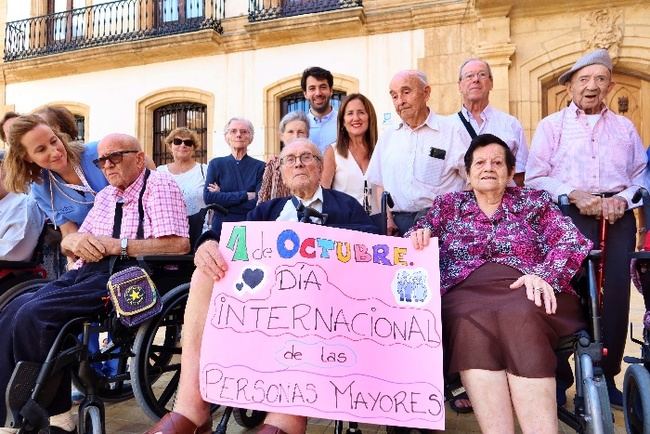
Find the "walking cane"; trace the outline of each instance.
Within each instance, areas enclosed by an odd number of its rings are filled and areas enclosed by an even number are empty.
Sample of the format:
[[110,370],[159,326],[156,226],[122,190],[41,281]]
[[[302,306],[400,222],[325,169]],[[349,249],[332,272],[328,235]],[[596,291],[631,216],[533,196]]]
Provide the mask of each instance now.
[[601,252],[600,260],[598,264],[597,273],[597,284],[598,288],[597,295],[597,299],[598,305],[602,313],[604,298],[603,294],[604,288],[604,278],[606,250],[607,227],[608,223],[603,214],[601,208],[601,214],[599,217],[599,248]]

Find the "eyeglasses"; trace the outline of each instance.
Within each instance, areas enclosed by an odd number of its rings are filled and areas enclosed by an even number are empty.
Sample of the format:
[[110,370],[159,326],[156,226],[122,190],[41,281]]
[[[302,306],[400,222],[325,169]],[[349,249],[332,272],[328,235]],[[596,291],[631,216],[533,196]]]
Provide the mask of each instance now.
[[192,139],[186,139],[174,138],[172,141],[173,144],[179,146],[182,144],[188,147],[192,147],[195,145],[195,141]]
[[111,162],[114,166],[122,162],[124,154],[134,153],[138,153],[140,151],[132,150],[126,150],[120,151],[113,152],[107,155],[94,160],[93,159],[93,163],[100,169],[104,167],[107,160]]
[[468,82],[473,81],[477,78],[480,80],[485,80],[489,78],[490,78],[490,76],[488,72],[484,71],[481,71],[477,73],[468,73],[464,75],[460,78],[464,81]]
[[311,153],[303,153],[298,156],[294,155],[286,155],[279,160],[282,165],[294,165],[298,159],[303,165],[307,165],[311,163],[315,160],[319,160],[319,157]]
[[241,134],[242,136],[251,134],[250,133],[250,131],[246,129],[231,129],[227,131],[227,132],[232,135],[237,135],[237,133]]

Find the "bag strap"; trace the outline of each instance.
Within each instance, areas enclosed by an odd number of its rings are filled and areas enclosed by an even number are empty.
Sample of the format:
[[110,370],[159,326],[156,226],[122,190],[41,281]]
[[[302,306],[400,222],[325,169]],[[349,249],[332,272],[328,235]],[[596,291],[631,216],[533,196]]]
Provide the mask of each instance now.
[[462,115],[462,111],[460,111],[457,113],[462,123],[472,139],[473,139],[478,136],[476,132],[469,121]]
[[[144,230],[143,225],[144,217],[143,196],[146,189],[147,183],[150,173],[150,169],[145,169],[143,184],[139,194],[138,207],[139,220],[136,235],[136,239],[144,239]],[[123,216],[123,202],[119,200],[116,204],[112,237],[120,239],[121,234],[121,227]],[[118,258],[117,256],[111,256],[109,263],[109,274],[113,274],[114,266]],[[142,262],[139,259],[138,262]]]
[[136,239],[144,239],[144,230],[143,226],[144,216],[143,197],[146,189],[147,183],[150,173],[150,169],[145,169],[145,172],[143,181],[143,185],[139,194],[138,207],[139,221],[136,235]]

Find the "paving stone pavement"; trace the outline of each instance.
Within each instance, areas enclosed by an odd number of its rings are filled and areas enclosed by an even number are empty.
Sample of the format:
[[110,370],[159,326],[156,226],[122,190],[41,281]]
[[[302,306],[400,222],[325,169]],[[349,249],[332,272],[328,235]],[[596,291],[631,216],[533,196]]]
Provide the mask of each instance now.
[[[108,434],[140,434],[150,427],[153,423],[142,411],[134,399],[118,403],[106,404],[106,411],[107,416],[106,429]],[[446,412],[446,433],[458,434],[463,433],[480,433],[479,427],[473,414],[457,414],[447,407]],[[636,290],[632,288],[632,305],[630,317],[637,331],[641,330],[643,311],[643,300]],[[328,420],[311,419],[308,428],[308,434],[321,434],[334,432],[333,422]],[[615,409],[614,413],[616,428],[615,434],[621,434],[625,433],[623,412]],[[362,434],[386,433],[385,427],[361,424]],[[232,418],[227,430],[228,434],[242,434],[248,432],[246,429],[239,427]],[[630,341],[629,336],[626,348],[626,355],[639,356],[640,352],[638,345]],[[572,429],[561,423],[560,432],[564,434],[572,433]],[[616,379],[618,386],[622,389],[623,378],[625,370],[625,366],[622,373]],[[568,397],[570,402],[573,393],[570,389]]]

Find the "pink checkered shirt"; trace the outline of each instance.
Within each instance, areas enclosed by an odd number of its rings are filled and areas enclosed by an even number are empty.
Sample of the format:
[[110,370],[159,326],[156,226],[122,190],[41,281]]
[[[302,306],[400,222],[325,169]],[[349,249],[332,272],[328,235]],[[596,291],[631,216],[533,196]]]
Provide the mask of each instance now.
[[[143,229],[145,239],[169,236],[189,237],[189,229],[185,205],[181,191],[171,175],[155,171],[151,171],[143,197],[144,219]],[[97,236],[112,236],[114,223],[115,205],[120,197],[124,203],[120,238],[135,239],[138,225],[138,199],[143,184],[144,170],[132,185],[122,191],[110,185],[101,190],[96,196],[94,205],[80,227],[79,232],[87,232]]]
[[587,115],[572,102],[568,107],[541,120],[533,138],[526,168],[526,186],[548,191],[555,201],[561,194],[568,194],[575,189],[595,193],[616,192],[628,201],[628,206],[632,208],[631,198],[638,188],[644,185],[644,175],[647,159],[640,137],[631,121],[623,116],[616,114],[605,107],[600,113],[600,117],[592,130],[587,120]]

